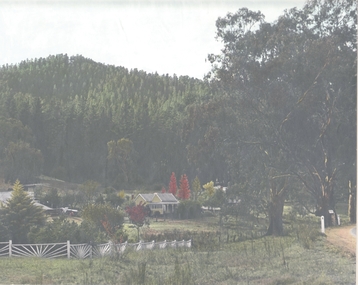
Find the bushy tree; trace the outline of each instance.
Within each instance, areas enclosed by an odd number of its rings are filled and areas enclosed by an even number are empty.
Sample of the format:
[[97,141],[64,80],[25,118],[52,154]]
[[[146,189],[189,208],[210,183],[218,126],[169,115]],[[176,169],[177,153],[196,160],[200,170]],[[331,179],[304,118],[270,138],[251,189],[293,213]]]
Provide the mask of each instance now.
[[204,190],[205,188],[206,196],[209,197],[213,196],[215,192],[214,183],[215,182],[211,181],[203,185]]
[[68,239],[72,243],[86,243],[92,241],[100,242],[104,242],[109,240],[104,238],[106,236],[100,232],[97,228],[85,221],[78,225],[75,221],[70,221],[64,216],[60,216],[52,221],[41,227],[32,228],[28,236],[30,243],[57,243],[66,242]]
[[82,216],[83,220],[89,223],[95,227],[99,230],[105,232],[110,237],[115,234],[115,232],[121,228],[124,220],[124,213],[120,210],[114,208],[108,204],[99,204],[97,205],[93,204],[89,204],[84,208],[82,212]]
[[82,193],[78,191],[68,191],[61,196],[62,200],[62,205],[71,208],[75,208],[82,204],[83,204],[83,193]]
[[217,189],[214,193],[213,195],[209,196],[208,201],[207,199],[204,203],[205,206],[214,207],[222,207],[224,204],[226,200],[225,194],[223,190],[221,189]]
[[39,197],[41,199],[39,199],[41,203],[48,206],[52,208],[58,208],[61,204],[61,198],[58,193],[58,189],[56,188],[52,188],[48,191],[46,191],[46,192],[43,196]]
[[192,183],[192,191],[193,195],[192,199],[195,201],[196,201],[198,196],[201,191],[201,184],[199,179],[198,176],[196,176]]
[[179,205],[176,211],[176,213],[179,217],[181,219],[194,219],[200,217],[201,211],[201,205],[198,201],[188,200],[182,200]]
[[13,191],[10,199],[5,202],[4,206],[0,210],[0,221],[3,227],[6,232],[7,238],[12,240],[16,243],[23,243],[28,241],[28,234],[32,226],[40,226],[44,225],[45,221],[45,216],[41,207],[35,205],[33,201],[29,195],[25,192],[22,185],[18,179],[13,186]]
[[122,205],[125,201],[125,193],[124,195],[120,194],[125,192],[123,191],[122,191],[118,193],[113,192],[106,195],[105,201],[110,204],[114,207],[118,207]]
[[84,204],[86,205],[94,203],[96,197],[98,196],[99,192],[99,185],[96,181],[90,180],[88,181],[87,181],[83,184],[80,186],[80,190],[84,197]]
[[128,206],[125,211],[128,215],[131,222],[131,223],[135,225],[137,229],[137,233],[138,241],[140,240],[140,234],[139,236],[140,229],[146,222],[146,218],[149,214],[145,206],[141,203],[140,203],[137,205]]

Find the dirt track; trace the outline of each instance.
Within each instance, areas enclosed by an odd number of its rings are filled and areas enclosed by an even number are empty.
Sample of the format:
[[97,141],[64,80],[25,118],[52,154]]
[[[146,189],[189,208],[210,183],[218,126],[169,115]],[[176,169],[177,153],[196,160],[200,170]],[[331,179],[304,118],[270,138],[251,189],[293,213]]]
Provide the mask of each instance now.
[[351,233],[351,229],[355,226],[353,225],[349,226],[347,226],[330,228],[326,229],[327,241],[334,246],[337,247],[345,252],[350,254],[351,256],[355,256],[356,252],[356,239]]

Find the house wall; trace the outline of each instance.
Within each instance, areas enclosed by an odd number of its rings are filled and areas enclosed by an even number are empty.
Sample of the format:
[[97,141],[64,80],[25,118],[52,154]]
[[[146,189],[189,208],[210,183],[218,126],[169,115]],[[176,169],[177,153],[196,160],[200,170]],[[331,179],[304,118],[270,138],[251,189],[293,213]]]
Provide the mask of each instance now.
[[138,205],[141,203],[144,205],[146,205],[146,201],[144,200],[142,196],[138,195],[135,200],[135,204]]

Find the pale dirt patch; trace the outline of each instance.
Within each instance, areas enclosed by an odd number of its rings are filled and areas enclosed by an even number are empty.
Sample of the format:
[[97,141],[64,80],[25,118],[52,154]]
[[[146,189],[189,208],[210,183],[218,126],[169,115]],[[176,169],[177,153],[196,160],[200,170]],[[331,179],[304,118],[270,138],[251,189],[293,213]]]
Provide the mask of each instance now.
[[351,233],[351,229],[355,226],[351,225],[349,226],[335,227],[326,229],[327,240],[329,243],[352,256],[352,257],[356,255],[356,239]]

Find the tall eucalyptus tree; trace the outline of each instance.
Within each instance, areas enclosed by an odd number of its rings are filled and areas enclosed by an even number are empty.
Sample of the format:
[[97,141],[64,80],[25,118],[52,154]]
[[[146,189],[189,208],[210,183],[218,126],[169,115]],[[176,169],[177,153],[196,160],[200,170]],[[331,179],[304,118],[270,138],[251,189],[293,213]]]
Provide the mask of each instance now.
[[[303,189],[314,196],[317,206],[317,215],[329,216],[329,210],[334,208],[334,198],[337,185],[345,182],[337,181],[337,174],[344,164],[349,163],[354,168],[351,157],[356,157],[352,147],[353,141],[337,135],[340,125],[349,130],[346,134],[355,134],[354,123],[343,114],[347,111],[352,116],[356,111],[356,107],[343,104],[348,100],[352,100],[356,94],[356,90],[352,84],[356,68],[356,3],[352,1],[310,1],[301,9],[295,8],[287,11],[273,23],[266,23],[261,12],[253,12],[245,8],[217,20],[217,38],[223,42],[224,47],[221,55],[208,55],[213,67],[207,78],[215,86],[227,94],[237,107],[237,113],[244,127],[235,140],[231,141],[231,145],[251,145],[261,156],[260,162],[263,166],[265,177],[255,177],[266,181],[266,188],[270,190],[270,201],[268,209],[270,223],[267,234],[279,235],[283,234],[282,213],[284,200],[292,185],[287,183],[287,179],[294,178],[300,182]],[[346,156],[341,155],[342,145],[349,146],[350,155]]]

